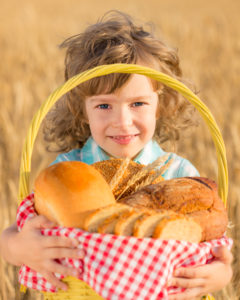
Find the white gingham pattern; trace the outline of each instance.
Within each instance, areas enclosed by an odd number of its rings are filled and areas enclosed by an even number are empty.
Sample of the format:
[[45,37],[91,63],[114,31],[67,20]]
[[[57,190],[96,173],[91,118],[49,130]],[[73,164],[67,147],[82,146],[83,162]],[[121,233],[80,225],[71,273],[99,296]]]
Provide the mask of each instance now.
[[[211,248],[223,245],[227,245],[230,249],[232,245],[232,240],[226,237],[216,240],[205,242],[199,244],[182,241],[153,239],[149,238],[140,239],[133,237],[118,236],[107,234],[89,233],[79,229],[71,228],[56,227],[52,229],[43,229],[42,234],[52,236],[67,236],[73,237],[79,240],[87,253],[83,260],[77,259],[62,259],[58,262],[83,270],[83,274],[78,278],[89,284],[99,295],[108,300],[133,300],[168,299],[168,294],[182,291],[173,287],[167,288],[166,285],[173,272],[177,267],[184,266],[194,266],[204,264],[212,260]],[[46,281],[41,275],[25,265],[21,267],[19,274],[19,283],[32,289],[50,292],[56,292],[56,288]],[[17,223],[20,231],[27,219],[32,217],[36,214],[34,210],[34,196],[32,193],[22,202],[18,209],[17,216]],[[56,274],[60,278],[64,278],[60,274]]]

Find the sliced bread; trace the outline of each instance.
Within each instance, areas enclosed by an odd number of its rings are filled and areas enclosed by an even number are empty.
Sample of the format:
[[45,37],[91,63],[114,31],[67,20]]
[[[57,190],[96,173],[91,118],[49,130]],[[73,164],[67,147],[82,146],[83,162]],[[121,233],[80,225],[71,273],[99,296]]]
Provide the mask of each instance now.
[[116,214],[118,214],[122,212],[131,210],[132,209],[130,206],[122,204],[117,203],[117,204],[110,205],[100,209],[98,209],[89,215],[86,219],[84,223],[84,229],[89,232],[98,232],[98,227],[108,218]]
[[146,212],[137,210],[133,210],[123,214],[117,221],[115,227],[115,232],[114,232],[116,235],[131,236],[133,235],[133,230],[135,222]]
[[202,227],[196,222],[192,219],[184,216],[184,215],[177,214],[175,215],[164,216],[159,222],[155,228],[153,235],[153,238],[170,240],[169,239],[189,241],[189,242],[198,243],[202,240]]
[[169,210],[161,210],[163,211],[155,212],[150,211],[145,213],[135,222],[133,231],[133,235],[136,237],[142,238],[145,237],[152,237],[152,236],[154,232],[155,228],[159,222],[163,217],[171,215],[176,213]]
[[118,220],[122,218],[123,213],[118,213],[114,214],[105,219],[98,227],[98,232],[101,233],[110,234],[114,234],[115,230],[116,222],[117,224]]

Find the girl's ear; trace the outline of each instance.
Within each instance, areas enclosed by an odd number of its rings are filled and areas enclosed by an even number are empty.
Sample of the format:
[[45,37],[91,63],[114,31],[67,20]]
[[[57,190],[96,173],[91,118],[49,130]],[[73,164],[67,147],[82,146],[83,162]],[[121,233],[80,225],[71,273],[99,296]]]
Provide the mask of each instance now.
[[88,120],[87,116],[84,116],[84,122],[87,124],[89,124],[89,120]]
[[161,97],[163,93],[163,89],[162,88],[156,91],[156,92],[158,96],[158,100],[156,112],[156,119],[159,119],[160,115],[160,105]]

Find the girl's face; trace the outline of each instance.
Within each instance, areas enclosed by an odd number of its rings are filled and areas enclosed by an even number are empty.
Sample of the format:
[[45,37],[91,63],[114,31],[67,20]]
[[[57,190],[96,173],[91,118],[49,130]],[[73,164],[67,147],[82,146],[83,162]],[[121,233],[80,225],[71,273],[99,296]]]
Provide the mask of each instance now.
[[111,94],[104,94],[92,96],[86,98],[86,112],[92,136],[96,143],[106,152],[111,156],[118,158],[134,158],[143,148],[146,144],[153,136],[155,130],[158,99],[157,93],[154,92],[152,84],[149,78],[142,75],[133,74],[127,82],[120,88]]

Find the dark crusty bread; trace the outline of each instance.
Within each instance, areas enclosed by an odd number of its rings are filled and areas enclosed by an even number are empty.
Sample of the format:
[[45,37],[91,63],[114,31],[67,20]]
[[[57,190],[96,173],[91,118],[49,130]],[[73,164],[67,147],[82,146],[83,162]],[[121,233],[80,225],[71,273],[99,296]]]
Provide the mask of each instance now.
[[204,241],[221,238],[223,236],[227,229],[228,221],[227,211],[225,209],[221,210],[220,210],[208,209],[210,210],[206,210],[196,211],[186,215],[192,218],[193,220],[201,225],[203,231],[202,234],[202,241]]
[[138,209],[143,208],[147,208],[155,210],[160,209],[167,209],[175,211],[177,213],[185,214],[190,217],[202,227],[202,236],[201,241],[213,239],[221,237],[227,229],[228,218],[227,217],[227,212],[222,201],[218,195],[217,185],[214,181],[207,178],[199,177],[185,177],[183,178],[178,178],[164,181],[144,187],[135,193],[119,200],[118,202],[126,204]]
[[211,180],[203,178],[197,177],[184,177],[182,178],[177,178],[160,182],[156,184],[149,185],[142,188],[142,189],[135,193],[119,200],[118,202],[130,205],[138,208],[163,209],[170,209],[180,213],[189,213],[198,210],[208,209],[213,206],[213,201],[217,195],[217,191],[215,185],[213,185]]

